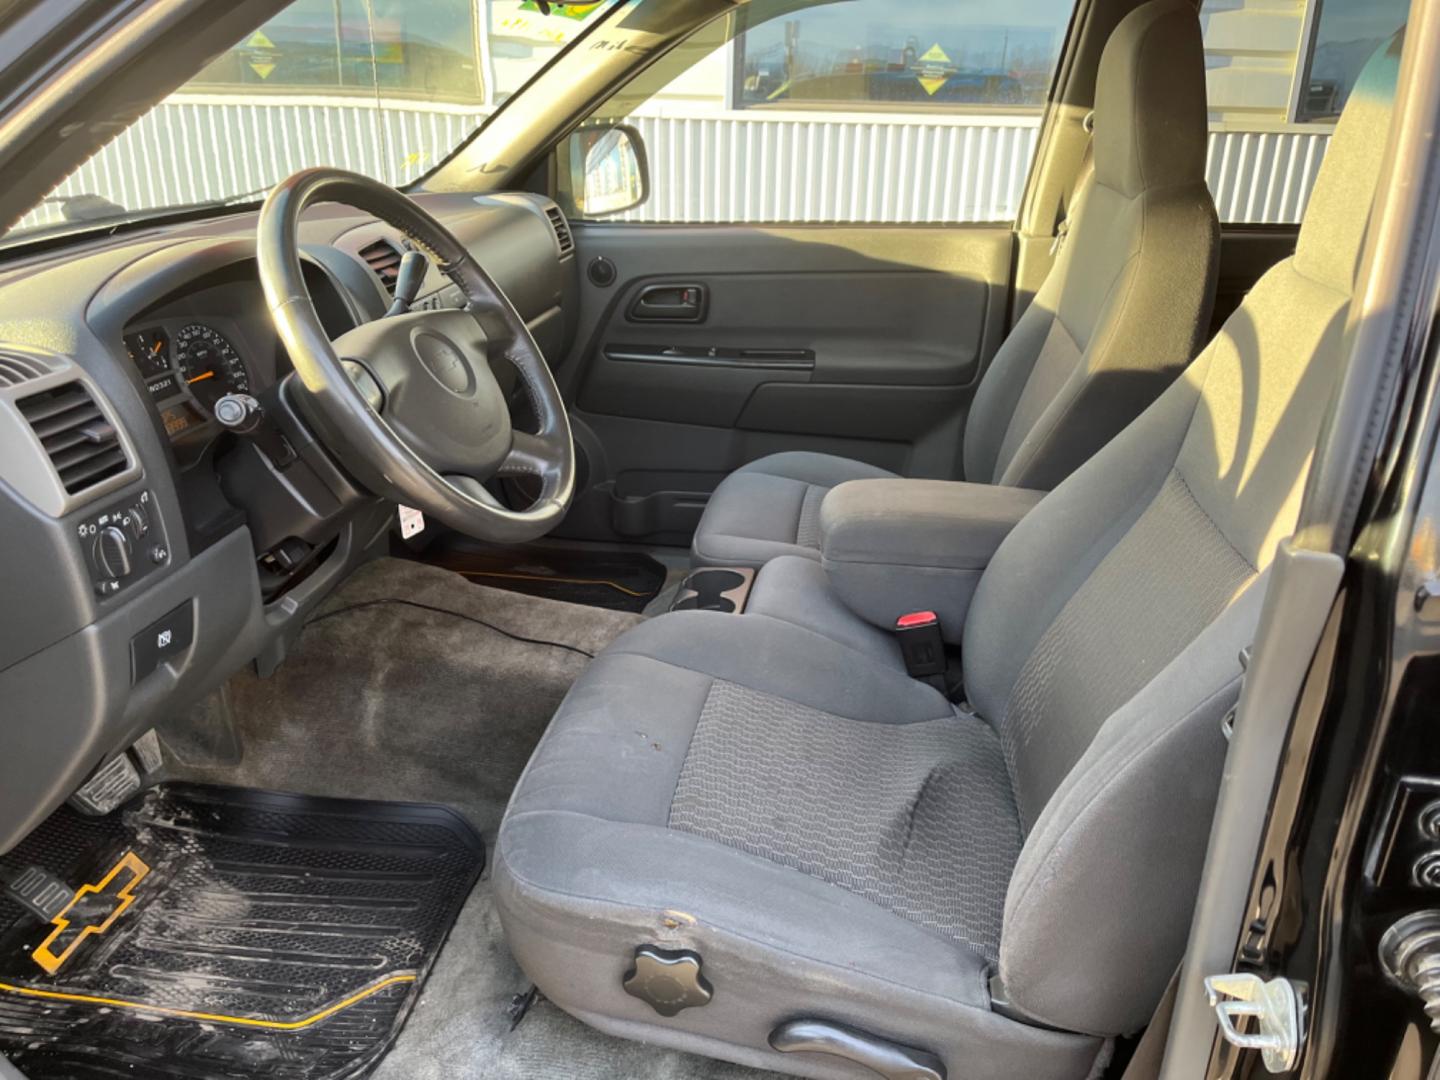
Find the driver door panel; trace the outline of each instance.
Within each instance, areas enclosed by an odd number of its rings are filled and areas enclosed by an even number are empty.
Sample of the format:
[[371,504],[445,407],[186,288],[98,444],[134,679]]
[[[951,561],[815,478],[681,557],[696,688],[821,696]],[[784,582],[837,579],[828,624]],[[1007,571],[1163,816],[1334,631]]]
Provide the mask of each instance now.
[[964,414],[984,366],[1003,338],[1012,240],[1008,227],[678,226],[574,223],[581,291],[572,350],[557,374],[572,411],[582,466],[575,506],[561,531],[572,537],[686,544],[711,491],[732,469],[772,452],[802,450],[840,454],[915,476],[958,477]]

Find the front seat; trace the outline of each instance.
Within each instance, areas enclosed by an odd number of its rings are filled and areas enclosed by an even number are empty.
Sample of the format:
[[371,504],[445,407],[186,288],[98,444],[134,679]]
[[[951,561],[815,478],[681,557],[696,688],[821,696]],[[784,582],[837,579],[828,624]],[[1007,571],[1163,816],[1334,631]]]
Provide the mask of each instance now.
[[1221,722],[1240,691],[1240,651],[1252,642],[1274,547],[1293,530],[1319,428],[1342,367],[1344,325],[1388,126],[1399,53],[1398,37],[1361,74],[1319,174],[1295,256],[1271,269],[1185,374],[1114,441],[1040,502],[1003,542],[980,582],[962,635],[966,707],[860,649],[773,616],[695,611],[661,615],[619,637],[573,686],[520,781],[499,834],[494,875],[497,907],[513,954],[541,991],[562,1008],[606,1032],[808,1077],[874,1078],[854,1060],[885,1063],[878,1075],[1079,1080],[1096,1070],[1109,1038],[1145,1025],[1183,951],[1226,748]]
[[[1157,0],[1130,14],[1113,33],[1102,55],[1096,98],[1092,176],[1082,187],[1067,238],[1046,281],[987,369],[970,408],[963,448],[963,472],[968,481],[1049,490],[1101,448],[1161,393],[1201,346],[1213,306],[1220,229],[1204,176],[1207,140],[1205,76],[1201,32],[1194,5],[1183,0]],[[838,456],[787,451],[745,465],[720,483],[706,507],[692,544],[697,565],[759,566],[776,555],[802,555],[818,560],[818,507],[828,489],[848,480],[894,476],[883,469]]]

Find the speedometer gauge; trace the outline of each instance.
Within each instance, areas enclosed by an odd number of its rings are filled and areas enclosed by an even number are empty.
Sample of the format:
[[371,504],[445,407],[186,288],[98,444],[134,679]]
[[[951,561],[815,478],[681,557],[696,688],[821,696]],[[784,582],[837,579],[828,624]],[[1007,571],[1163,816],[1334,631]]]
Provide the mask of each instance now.
[[197,323],[185,326],[174,335],[173,344],[182,379],[197,398],[208,404],[229,393],[248,393],[250,388],[249,374],[240,355],[225,337],[212,327]]

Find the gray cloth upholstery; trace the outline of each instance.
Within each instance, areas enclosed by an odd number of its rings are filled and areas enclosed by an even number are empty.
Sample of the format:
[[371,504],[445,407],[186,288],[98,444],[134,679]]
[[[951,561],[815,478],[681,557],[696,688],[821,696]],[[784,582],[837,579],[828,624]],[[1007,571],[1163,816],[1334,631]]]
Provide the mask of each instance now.
[[712,683],[675,789],[668,824],[839,885],[975,951],[991,962],[997,959],[1004,892],[1020,848],[1021,834],[998,740],[991,728],[973,717],[950,715],[898,726],[849,719],[723,680]]
[[[1126,16],[1112,35],[1102,57],[1097,90],[1093,173],[1083,185],[1064,244],[1049,275],[983,375],[967,416],[963,450],[964,479],[972,482],[1047,490],[1053,488],[1151,404],[1195,354],[1209,325],[1218,263],[1219,226],[1204,176],[1207,127],[1203,50],[1197,14],[1187,0],[1155,0]],[[696,563],[759,566],[779,553],[817,557],[805,505],[817,480],[804,488],[757,481],[757,475],[790,475],[792,454],[755,461],[721,482],[705,510],[693,544]],[[807,468],[833,486],[843,479],[858,479],[867,466],[838,457],[806,454]]]
[[972,595],[990,558],[1019,520],[1038,504],[1044,493],[1024,489],[929,480],[894,480],[850,481],[834,489],[824,500],[821,515],[821,563],[831,588],[850,609],[880,629],[893,630],[900,615],[915,611],[934,610],[947,639],[958,643]]
[[[800,1075],[858,1080],[865,1074],[829,1061],[778,1054],[767,1047],[770,1030],[802,1009],[975,1063],[977,1077],[1083,1078],[1101,1047],[1100,1040],[1017,1024],[989,1011],[986,956],[1004,899],[995,878],[1019,841],[995,735],[922,683],[825,638],[767,616],[684,612],[659,617],[619,638],[577,682],[517,787],[496,849],[496,899],[511,950],[551,1001],[603,1029]],[[766,825],[767,855],[744,850],[740,817],[754,818],[763,797],[772,812],[784,811],[786,797],[770,792],[777,774],[835,805],[865,767],[859,751],[844,748],[827,723],[867,727],[865,749],[889,742],[884,769],[904,789],[871,806],[860,800],[847,809],[852,851],[866,861],[872,882],[908,880],[909,910],[919,905],[913,876],[893,859],[912,821],[926,862],[917,874],[941,874],[944,859],[960,874],[960,860],[939,838],[953,827],[928,793],[922,757],[954,786],[969,768],[991,774],[970,798],[994,835],[968,843],[989,848],[989,877],[933,914],[946,928],[928,926],[835,882],[785,864],[779,819]],[[710,1004],[665,1020],[620,988],[635,946],[647,943],[699,952],[716,995]],[[782,700],[781,735],[724,732],[725,716],[705,708],[718,687],[731,701]],[[741,745],[780,739],[784,758],[744,780],[728,765]],[[706,796],[700,786],[724,768],[744,789]],[[672,814],[694,828],[724,829],[736,843],[669,826]]]
[[1003,746],[1027,828],[1033,822],[1104,722],[1219,615],[1255,576],[1256,568],[1240,554],[1198,504],[1181,474],[1173,468],[1132,526],[1104,556],[1040,636],[1011,689],[1004,711]]
[[844,458],[798,451],[772,455],[741,468],[724,480],[709,502],[693,539],[692,551],[697,565],[736,566],[761,566],[766,560],[788,554],[818,559],[820,510],[824,497],[834,486],[851,480],[895,477],[892,472]]
[[[799,1017],[833,1020],[938,1054],[965,1080],[1086,1076],[1108,1037],[1146,1023],[1183,951],[1226,748],[1220,721],[1239,693],[1239,651],[1253,640],[1274,548],[1293,530],[1316,442],[1345,355],[1342,329],[1353,284],[1339,280],[1356,263],[1382,155],[1399,50],[1392,45],[1368,65],[1330,145],[1298,255],[1270,270],[1208,348],[1132,425],[1040,502],[1005,538],[983,574],[966,618],[962,648],[969,707],[955,707],[822,603],[819,630],[773,614],[690,612],[662,616],[624,634],[577,681],[518,786],[499,838],[495,874],[498,908],[519,962],[555,1003],[606,1030],[806,1076],[856,1079],[862,1074],[835,1058],[776,1055],[766,1041],[776,1024]],[[636,946],[649,943],[700,953],[716,991],[712,1003],[663,1020],[619,987]],[[756,587],[770,610],[816,583],[787,558],[773,588]],[[1027,1024],[990,1010],[991,955],[1011,1008],[1039,1023]],[[996,944],[994,888],[1018,841]]]
[[1151,403],[1194,355],[1208,324],[1217,269],[1218,222],[1204,179],[1207,124],[1202,41],[1194,7],[1183,0],[1164,0],[1139,7],[1118,25],[1102,54],[1095,107],[1094,172],[1079,197],[1069,235],[1049,276],[997,355],[975,397],[965,435],[965,475],[968,480],[1046,489],[1054,487]]
[[[1269,271],[1194,364],[1147,412],[1020,523],[994,558],[973,600],[965,633],[964,669],[970,702],[1002,733],[1027,838],[1008,896],[999,970],[1014,1005],[1059,1026],[1077,1030],[1130,1030],[1145,1022],[1183,949],[1224,750],[1216,729],[1239,684],[1238,650],[1250,643],[1261,597],[1259,583],[1279,541],[1293,530],[1318,431],[1339,373],[1351,280],[1338,287],[1346,266],[1353,278],[1382,158],[1400,48],[1394,42],[1367,66],[1331,142],[1296,256]],[[1035,654],[1043,650],[1062,668],[1059,693],[1044,692]],[[1123,611],[1089,584],[1100,575],[1131,596]],[[1305,252],[1322,253],[1331,281],[1318,280]],[[1108,637],[1115,651],[1102,654],[1086,638]],[[1220,608],[1202,628],[1193,613]],[[1168,576],[1155,573],[1155,559],[1168,560]],[[1149,546],[1131,542],[1138,532],[1152,536]],[[1034,692],[1049,704],[1032,714]],[[1104,959],[1124,954],[1123,971]],[[1089,652],[1088,666],[1080,673],[1075,660]],[[1148,588],[1115,585],[1121,578]]]
[[1145,4],[1122,21],[1107,42],[1100,64],[1094,112],[1093,167],[1097,183],[1131,198],[1151,189],[1188,186],[1204,173],[1207,144],[1207,106],[1203,78],[1197,87],[1192,73],[1204,70],[1202,35],[1191,4],[1183,1]]
[[830,587],[828,577],[819,563],[811,559],[793,556],[783,556],[769,561],[758,571],[745,607],[746,614],[761,614],[802,627],[832,640],[898,671],[906,670],[898,643],[892,631],[883,630],[855,614]]

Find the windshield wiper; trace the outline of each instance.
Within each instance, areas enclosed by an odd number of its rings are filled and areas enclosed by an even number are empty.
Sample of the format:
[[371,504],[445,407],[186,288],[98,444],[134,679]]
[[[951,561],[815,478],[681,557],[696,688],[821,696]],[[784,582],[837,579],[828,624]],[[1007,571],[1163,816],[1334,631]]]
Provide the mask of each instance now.
[[256,189],[219,198],[192,203],[173,204],[167,207],[155,208],[156,213],[195,210],[216,207],[223,207],[253,200],[260,196],[268,195],[274,184],[268,184]]
[[54,195],[44,198],[41,202],[61,204],[61,213],[67,221],[96,221],[112,218],[136,219],[136,215],[147,215],[226,206],[251,199],[269,192],[271,185],[214,199],[190,203],[167,204],[133,212],[103,195],[91,191],[70,195]]
[[79,222],[96,221],[123,215],[127,212],[125,207],[97,193],[86,192],[74,195],[50,196],[41,201],[47,203],[59,203],[63,219],[68,222]]

